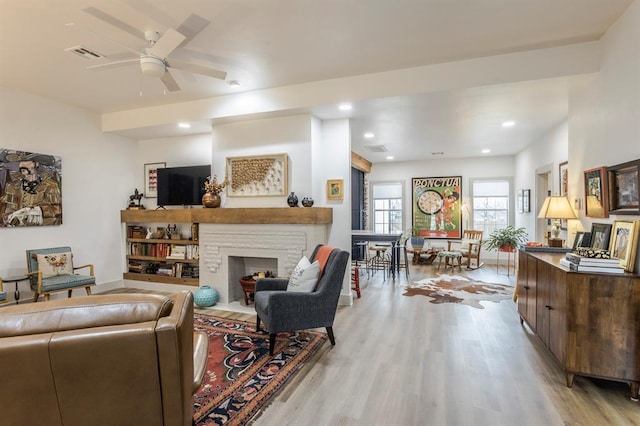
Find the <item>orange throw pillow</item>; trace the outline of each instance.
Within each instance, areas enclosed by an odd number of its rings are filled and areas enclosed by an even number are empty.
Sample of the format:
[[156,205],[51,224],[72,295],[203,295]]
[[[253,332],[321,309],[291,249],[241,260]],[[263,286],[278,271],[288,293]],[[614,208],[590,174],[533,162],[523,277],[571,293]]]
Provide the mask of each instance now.
[[318,261],[320,266],[320,272],[318,278],[322,277],[327,261],[330,255],[334,248],[329,246],[324,245],[319,248],[314,258],[314,261]]

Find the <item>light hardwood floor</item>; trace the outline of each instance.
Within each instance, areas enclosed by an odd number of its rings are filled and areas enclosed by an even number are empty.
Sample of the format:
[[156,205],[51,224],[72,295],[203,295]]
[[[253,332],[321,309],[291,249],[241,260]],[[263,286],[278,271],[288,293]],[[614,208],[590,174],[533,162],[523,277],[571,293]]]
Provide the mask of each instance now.
[[[483,302],[485,310],[459,304],[432,304],[423,296],[402,297],[406,284],[436,274],[434,266],[412,266],[409,280],[403,274],[395,280],[383,280],[381,271],[365,282],[361,298],[355,300],[353,306],[339,308],[334,325],[336,347],[326,343],[319,352],[270,404],[255,421],[255,425],[523,425],[640,425],[640,403],[629,401],[629,387],[623,383],[577,377],[571,390],[564,385],[564,374],[542,342],[520,323],[514,301],[506,300],[499,303]],[[496,272],[496,265],[486,265],[479,270],[460,273],[481,281],[515,285],[515,276],[506,277],[506,268]],[[207,309],[203,312],[254,321],[255,315]]]
[[[336,347],[326,343],[318,357],[275,399],[256,421],[255,425],[640,425],[640,403],[629,401],[627,384],[577,377],[572,389],[565,387],[563,372],[538,338],[520,324],[515,304],[511,299],[499,303],[483,302],[485,309],[477,309],[461,304],[431,304],[425,296],[402,297],[407,281],[404,275],[394,281],[384,279],[379,271],[369,282],[353,306],[339,308],[334,327]],[[476,280],[515,285],[515,278],[496,273],[496,265],[486,265],[481,269],[467,273]],[[410,282],[432,275],[436,272],[434,266],[411,267]]]

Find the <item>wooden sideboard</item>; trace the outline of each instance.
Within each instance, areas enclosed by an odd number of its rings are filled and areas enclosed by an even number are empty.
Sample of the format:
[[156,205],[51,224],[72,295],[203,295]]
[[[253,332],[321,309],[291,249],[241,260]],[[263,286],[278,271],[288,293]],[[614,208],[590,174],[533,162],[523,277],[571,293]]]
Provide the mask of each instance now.
[[518,309],[521,323],[525,322],[547,347],[565,371],[567,387],[572,387],[575,374],[629,383],[632,400],[638,400],[640,380],[640,276],[627,273],[621,275],[611,274],[572,272],[558,263],[564,254],[520,251],[518,265]]

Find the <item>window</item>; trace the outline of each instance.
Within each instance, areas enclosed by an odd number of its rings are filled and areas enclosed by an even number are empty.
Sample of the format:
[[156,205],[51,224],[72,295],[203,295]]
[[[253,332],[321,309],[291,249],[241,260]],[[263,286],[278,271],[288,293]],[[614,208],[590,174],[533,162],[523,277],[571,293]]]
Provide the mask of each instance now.
[[472,181],[472,209],[473,225],[472,229],[484,231],[484,235],[490,235],[493,230],[503,228],[509,225],[510,209],[511,202],[510,197],[510,181],[505,179],[497,179],[495,180],[478,180]]
[[400,182],[388,182],[384,183],[372,183],[373,213],[373,228],[374,232],[383,234],[392,233],[403,233],[403,184]]

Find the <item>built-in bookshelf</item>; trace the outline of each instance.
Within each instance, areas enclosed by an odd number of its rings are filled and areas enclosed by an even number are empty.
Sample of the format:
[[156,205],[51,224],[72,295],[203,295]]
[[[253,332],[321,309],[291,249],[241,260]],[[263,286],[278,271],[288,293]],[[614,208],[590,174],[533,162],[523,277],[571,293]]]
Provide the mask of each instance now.
[[144,227],[137,225],[127,225],[127,245],[126,249],[127,269],[123,278],[133,280],[192,285],[199,286],[199,248],[198,241],[185,239],[165,238],[143,238]]

